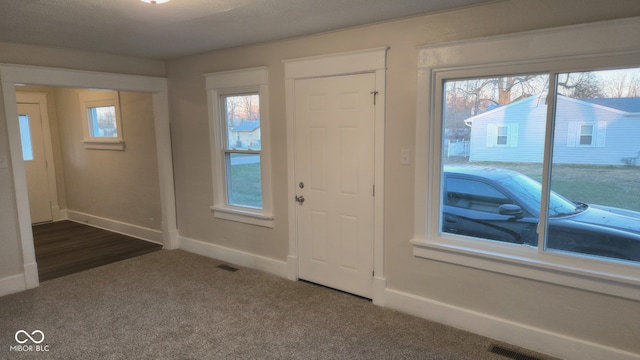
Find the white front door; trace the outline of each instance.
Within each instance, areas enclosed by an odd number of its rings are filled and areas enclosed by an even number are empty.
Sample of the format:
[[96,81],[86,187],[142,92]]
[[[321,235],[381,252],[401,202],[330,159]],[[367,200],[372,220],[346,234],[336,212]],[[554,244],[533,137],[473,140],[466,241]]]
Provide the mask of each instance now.
[[40,111],[41,109],[40,104],[22,103],[17,104],[21,137],[23,156],[29,199],[29,203],[32,223],[38,223],[52,221],[51,195],[49,189],[49,185],[43,131]]
[[295,180],[296,192],[299,201],[296,207],[297,234],[299,263],[298,278],[310,281],[365,297],[372,298],[374,226],[374,129],[375,109],[374,104],[375,73],[295,80]]

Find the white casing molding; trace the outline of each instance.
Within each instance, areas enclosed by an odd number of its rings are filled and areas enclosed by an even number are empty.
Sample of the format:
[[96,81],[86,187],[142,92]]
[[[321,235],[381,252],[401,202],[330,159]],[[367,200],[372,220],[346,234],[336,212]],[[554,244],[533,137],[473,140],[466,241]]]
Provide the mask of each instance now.
[[376,294],[381,294],[375,289],[384,279],[384,201],[385,193],[384,178],[385,164],[384,160],[385,144],[386,94],[386,72],[387,62],[386,58],[388,47],[382,47],[341,53],[294,59],[284,60],[285,73],[287,135],[287,146],[288,192],[289,254],[287,258],[289,273],[287,277],[294,280],[298,278],[298,242],[296,229],[295,192],[295,137],[295,110],[294,106],[295,86],[296,79],[336,76],[364,73],[374,73],[376,77],[376,89],[378,97],[375,107],[375,119],[374,130],[375,134],[374,165],[375,169],[374,178],[375,189],[374,212],[374,252],[373,256],[374,276],[374,303]]
[[52,86],[107,89],[128,91],[147,92],[152,94],[160,186],[162,221],[162,243],[166,249],[174,249],[178,247],[178,237],[175,200],[169,117],[167,80],[164,78],[53,68],[7,64],[0,64],[0,78],[8,133],[11,170],[13,178],[19,238],[22,248],[23,266],[25,270],[24,281],[26,289],[39,286],[33,239],[24,165],[22,159],[15,89],[16,84],[34,84]]

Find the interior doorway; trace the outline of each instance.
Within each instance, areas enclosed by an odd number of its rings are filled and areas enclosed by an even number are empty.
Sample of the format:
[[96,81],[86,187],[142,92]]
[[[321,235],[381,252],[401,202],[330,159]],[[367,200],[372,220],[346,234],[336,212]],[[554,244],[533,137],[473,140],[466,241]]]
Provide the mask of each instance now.
[[164,78],[103,73],[84,71],[14,65],[0,65],[0,75],[9,143],[10,173],[13,179],[15,206],[18,222],[17,232],[21,246],[22,260],[24,272],[21,276],[24,281],[15,281],[11,291],[15,292],[39,286],[38,274],[30,217],[29,199],[20,138],[19,121],[15,86],[22,84],[37,84],[45,86],[59,86],[79,88],[113,89],[151,93],[154,119],[153,126],[155,131],[158,171],[160,184],[161,220],[162,227],[160,233],[163,246],[168,249],[175,249],[178,245],[178,238],[175,209],[175,199],[169,122],[167,82]]

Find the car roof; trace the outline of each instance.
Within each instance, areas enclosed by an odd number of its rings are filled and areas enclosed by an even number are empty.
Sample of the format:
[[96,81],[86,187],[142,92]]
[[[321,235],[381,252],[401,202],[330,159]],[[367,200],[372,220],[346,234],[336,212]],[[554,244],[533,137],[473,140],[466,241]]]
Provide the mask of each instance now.
[[511,170],[500,168],[485,166],[470,165],[466,166],[458,165],[445,165],[443,168],[444,175],[457,174],[472,176],[475,176],[488,179],[495,180],[521,175],[520,173]]

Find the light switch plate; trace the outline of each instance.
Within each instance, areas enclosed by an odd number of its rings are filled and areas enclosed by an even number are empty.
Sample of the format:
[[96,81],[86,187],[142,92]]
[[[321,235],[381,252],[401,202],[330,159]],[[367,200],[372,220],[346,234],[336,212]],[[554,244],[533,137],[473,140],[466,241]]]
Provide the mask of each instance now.
[[400,152],[400,164],[403,165],[409,165],[410,163],[410,150],[408,149],[401,149]]

